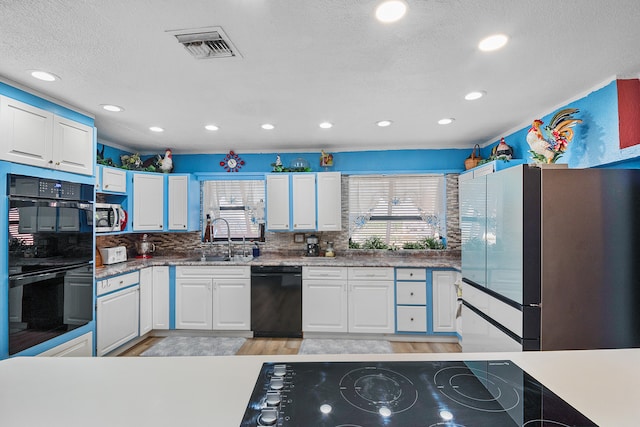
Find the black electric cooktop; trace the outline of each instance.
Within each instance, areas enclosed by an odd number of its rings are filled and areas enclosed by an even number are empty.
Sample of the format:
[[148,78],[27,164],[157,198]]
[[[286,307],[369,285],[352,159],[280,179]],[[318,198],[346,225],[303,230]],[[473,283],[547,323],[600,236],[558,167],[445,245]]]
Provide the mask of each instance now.
[[541,384],[511,361],[497,361],[391,362],[330,362],[264,363],[240,426],[370,427],[375,426],[429,427],[434,426],[465,427],[497,427],[520,426],[532,427],[597,426],[593,422]]

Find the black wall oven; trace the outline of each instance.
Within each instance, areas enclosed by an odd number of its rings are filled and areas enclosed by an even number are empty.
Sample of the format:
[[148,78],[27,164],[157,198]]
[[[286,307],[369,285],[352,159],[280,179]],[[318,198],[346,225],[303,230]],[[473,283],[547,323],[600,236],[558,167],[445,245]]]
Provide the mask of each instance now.
[[8,339],[9,355],[13,355],[93,321],[93,185],[17,175],[9,175],[7,192],[9,201],[9,238],[8,243],[9,265],[8,320],[9,330]]

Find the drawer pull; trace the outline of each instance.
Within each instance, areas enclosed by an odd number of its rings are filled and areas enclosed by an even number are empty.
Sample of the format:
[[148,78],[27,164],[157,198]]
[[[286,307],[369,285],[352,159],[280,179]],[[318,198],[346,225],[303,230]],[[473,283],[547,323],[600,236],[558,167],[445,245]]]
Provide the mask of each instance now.
[[415,321],[414,320],[413,316],[411,319],[410,317],[411,322]]
[[414,296],[414,293],[412,292],[411,291],[410,296]]
[[413,275],[413,273],[410,273],[410,277],[414,276]]

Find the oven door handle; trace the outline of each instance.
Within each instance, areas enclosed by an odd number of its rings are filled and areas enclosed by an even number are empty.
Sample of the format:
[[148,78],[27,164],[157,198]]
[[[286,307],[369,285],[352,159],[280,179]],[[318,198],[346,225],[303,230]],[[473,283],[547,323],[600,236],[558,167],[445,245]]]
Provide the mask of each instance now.
[[9,277],[9,287],[12,288],[18,287],[41,281],[63,277],[70,271],[81,267],[85,267],[91,265],[86,263],[82,263],[41,272],[27,273],[14,275]]

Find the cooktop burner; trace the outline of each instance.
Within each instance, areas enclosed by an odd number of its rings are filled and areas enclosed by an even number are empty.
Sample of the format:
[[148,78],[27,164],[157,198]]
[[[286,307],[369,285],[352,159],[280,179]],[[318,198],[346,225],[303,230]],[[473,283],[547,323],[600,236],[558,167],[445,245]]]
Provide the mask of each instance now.
[[539,427],[592,426],[596,425],[509,360],[461,362],[457,361],[419,362],[327,362],[265,363],[262,367],[241,426],[282,426],[355,427],[385,426],[420,427],[442,426],[453,427],[501,427],[514,426]]

